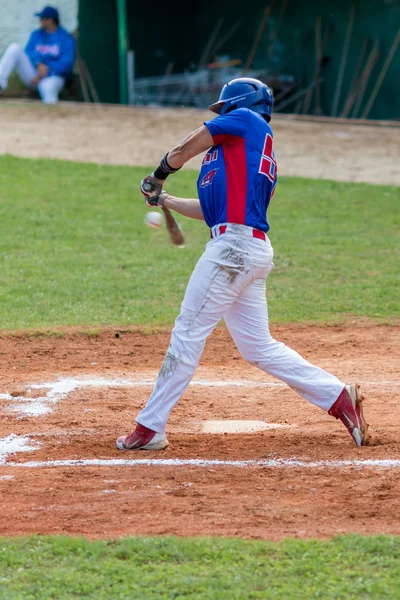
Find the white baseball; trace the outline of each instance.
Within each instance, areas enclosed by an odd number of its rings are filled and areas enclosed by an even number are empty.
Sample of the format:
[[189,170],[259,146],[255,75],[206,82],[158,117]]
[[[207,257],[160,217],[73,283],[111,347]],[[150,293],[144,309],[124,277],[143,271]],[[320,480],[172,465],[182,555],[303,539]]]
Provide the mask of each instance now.
[[155,212],[147,212],[145,218],[145,223],[150,227],[158,229],[162,224],[163,222],[163,217],[161,213]]

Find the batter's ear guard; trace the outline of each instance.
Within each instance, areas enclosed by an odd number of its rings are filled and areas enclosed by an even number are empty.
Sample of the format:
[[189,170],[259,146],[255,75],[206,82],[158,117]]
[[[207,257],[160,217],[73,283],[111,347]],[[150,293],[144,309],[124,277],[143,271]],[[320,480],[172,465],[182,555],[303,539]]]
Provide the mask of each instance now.
[[243,77],[245,78],[237,78],[231,81],[224,86],[217,102],[208,107],[209,109],[217,114],[223,115],[239,108],[247,108],[262,115],[268,123],[271,119],[273,104],[273,99],[272,90],[264,83],[256,79]]

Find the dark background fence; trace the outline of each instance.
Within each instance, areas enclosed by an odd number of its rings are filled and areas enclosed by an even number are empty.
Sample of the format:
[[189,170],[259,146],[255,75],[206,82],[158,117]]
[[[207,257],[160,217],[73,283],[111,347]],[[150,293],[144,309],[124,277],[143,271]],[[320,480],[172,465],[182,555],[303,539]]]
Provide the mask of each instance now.
[[[276,89],[293,81],[291,93],[284,94],[286,104],[282,103],[284,111],[339,116],[347,111],[346,116],[363,116],[372,92],[392,49],[393,56],[367,117],[377,119],[398,119],[400,115],[399,77],[400,73],[400,46],[393,46],[400,28],[400,0],[336,0],[328,3],[315,0],[282,0],[266,3],[256,0],[224,0],[208,5],[197,1],[185,2],[181,0],[145,3],[134,0],[126,0],[128,47],[135,51],[136,77],[162,76],[167,72],[196,71],[213,34],[215,39],[206,58],[207,64],[222,56],[229,60],[241,61],[237,68],[238,75],[250,58],[251,51],[258,34],[260,39],[249,69],[265,70],[265,77]],[[101,100],[105,102],[120,102],[117,4],[115,0],[81,0],[79,10],[79,37],[81,54],[88,66]],[[349,109],[352,98],[352,89],[357,95]],[[219,51],[213,54],[213,47]]]

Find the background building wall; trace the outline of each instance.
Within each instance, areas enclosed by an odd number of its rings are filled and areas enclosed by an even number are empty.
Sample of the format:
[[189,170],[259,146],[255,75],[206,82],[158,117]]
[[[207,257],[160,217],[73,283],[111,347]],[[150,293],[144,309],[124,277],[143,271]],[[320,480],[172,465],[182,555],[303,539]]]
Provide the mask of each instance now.
[[1,55],[9,44],[14,42],[25,45],[31,32],[38,27],[38,20],[34,15],[35,12],[39,12],[46,4],[54,5],[60,12],[61,23],[68,31],[73,32],[77,27],[78,5],[78,0],[57,0],[48,3],[44,0],[0,0],[0,53]]

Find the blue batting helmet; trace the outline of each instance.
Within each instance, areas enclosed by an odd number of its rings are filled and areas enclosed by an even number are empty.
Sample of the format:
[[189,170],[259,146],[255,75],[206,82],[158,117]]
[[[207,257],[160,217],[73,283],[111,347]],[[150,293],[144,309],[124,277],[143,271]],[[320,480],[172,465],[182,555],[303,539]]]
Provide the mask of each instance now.
[[236,109],[245,107],[264,116],[268,123],[271,118],[273,103],[273,97],[271,89],[265,84],[258,80],[253,78],[241,77],[243,78],[236,78],[224,85],[218,101],[210,106],[209,109],[214,112],[221,115],[226,114]]

